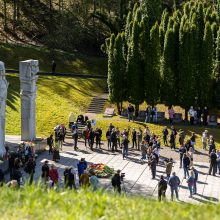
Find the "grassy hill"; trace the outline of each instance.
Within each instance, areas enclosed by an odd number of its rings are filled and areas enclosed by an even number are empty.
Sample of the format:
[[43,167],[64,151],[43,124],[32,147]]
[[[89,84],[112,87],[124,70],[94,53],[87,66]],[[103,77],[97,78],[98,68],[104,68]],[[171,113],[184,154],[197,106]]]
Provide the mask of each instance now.
[[[44,76],[40,76],[37,83],[38,90],[37,93],[37,102],[36,100],[37,108],[36,110],[37,114],[37,135],[48,135],[52,128],[58,123],[63,123],[68,124],[68,117],[70,112],[77,114],[86,110],[93,96],[99,93],[101,93],[106,86],[106,80],[90,79],[82,79],[76,78]],[[8,74],[6,77],[10,84],[8,92],[7,106],[6,111],[6,134],[20,134],[20,122],[20,84],[19,79],[17,75]]]
[[93,219],[98,219],[139,220],[164,220],[177,219],[186,220],[190,219],[197,220],[203,219],[214,220],[218,220],[220,213],[219,205],[201,205],[199,206],[181,203],[169,202],[163,204],[153,200],[149,200],[139,197],[116,196],[111,194],[98,192],[82,191],[78,192],[70,191],[62,192],[64,191],[56,192],[52,190],[47,191],[38,187],[26,187],[22,190],[16,190],[0,188],[0,196],[2,203],[0,207],[1,213],[0,219],[30,219],[37,219],[41,220],[46,219],[84,219],[88,220]]
[[39,60],[40,66],[40,71],[44,71],[51,72],[51,64],[53,55],[57,66],[57,72],[68,73],[90,74],[95,75],[107,75],[107,59],[103,57],[90,56],[76,52],[70,54],[66,52],[60,51],[53,51],[54,56],[47,48],[43,47],[26,46],[11,44],[0,44],[0,60],[6,63],[5,64],[7,69],[19,69],[19,61],[30,59],[35,59]]

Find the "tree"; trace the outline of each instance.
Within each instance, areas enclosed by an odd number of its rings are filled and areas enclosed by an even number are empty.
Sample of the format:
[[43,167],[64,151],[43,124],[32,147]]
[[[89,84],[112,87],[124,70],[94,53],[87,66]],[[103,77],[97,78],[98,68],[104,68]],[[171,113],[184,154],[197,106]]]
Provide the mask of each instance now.
[[128,99],[131,103],[135,104],[135,114],[138,115],[139,107],[139,106],[144,100],[144,88],[143,83],[144,79],[143,74],[143,69],[141,61],[141,56],[139,43],[140,29],[140,27],[135,17],[133,24],[131,39],[128,49],[127,64],[127,71],[128,89],[127,94],[128,92]]

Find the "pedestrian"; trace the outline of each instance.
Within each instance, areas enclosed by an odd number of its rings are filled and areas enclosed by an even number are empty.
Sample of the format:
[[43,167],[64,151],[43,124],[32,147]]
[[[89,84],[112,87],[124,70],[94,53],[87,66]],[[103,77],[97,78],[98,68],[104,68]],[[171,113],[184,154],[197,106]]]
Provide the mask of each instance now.
[[55,143],[53,149],[53,160],[54,162],[58,162],[60,159],[59,148],[59,144],[57,139],[55,139]]
[[3,186],[4,182],[5,184],[5,179],[3,170],[0,168],[0,186]]
[[218,150],[216,154],[217,156],[217,163],[218,173],[220,176],[220,151]]
[[58,185],[58,181],[59,177],[57,169],[55,166],[55,165],[52,164],[50,170],[49,171],[49,175],[51,182],[52,180],[52,185],[50,186],[55,187],[53,186]]
[[156,169],[157,161],[155,156],[153,156],[155,155],[151,156],[149,161],[148,164],[150,167],[152,175],[152,179],[155,179],[156,175]]
[[11,175],[11,180],[16,180],[19,187],[23,184],[22,175],[21,170],[20,172],[21,162],[19,158],[15,158],[14,163],[14,164]]
[[137,133],[135,129],[136,128],[133,128],[132,133],[132,148],[134,148],[134,144],[136,149],[137,149]]
[[167,127],[168,126],[165,126],[162,132],[163,136],[163,141],[165,146],[168,146],[167,138],[169,133]]
[[138,150],[140,150],[140,144],[142,143],[143,133],[142,129],[139,127],[137,133],[137,138],[138,146]]
[[64,173],[64,186],[67,188],[72,189],[76,189],[75,180],[74,174],[71,172],[72,168],[73,167],[66,167]]
[[108,131],[106,133],[106,137],[108,145],[108,150],[112,149],[111,148],[111,131],[109,128]]
[[117,170],[117,171],[113,177],[111,181],[113,187],[115,192],[117,191],[120,195],[121,192],[121,183],[122,185],[121,176],[120,174],[122,172],[119,170]]
[[180,129],[178,134],[179,136],[179,145],[182,146],[184,144],[185,134],[183,130],[181,129]]
[[48,162],[46,159],[41,169],[42,171],[42,172],[41,176],[44,183],[46,184],[47,180],[48,182],[49,173],[49,169]]
[[96,136],[96,148],[100,147],[98,148],[101,149],[101,144],[102,130],[100,128],[96,128],[95,134]]
[[80,176],[79,181],[81,187],[86,188],[90,186],[89,176],[87,171],[85,170],[83,174]]
[[169,180],[172,170],[173,164],[173,160],[171,157],[166,164],[166,170],[165,170],[168,181]]
[[215,176],[217,163],[217,156],[214,149],[213,149],[210,155],[210,164],[209,171],[209,175],[211,175],[211,172],[213,176]]
[[156,106],[155,105],[152,109],[152,114],[153,112],[152,117],[152,119],[154,123],[157,123],[157,119],[158,111]]
[[85,126],[83,131],[82,134],[82,135],[84,139],[85,147],[87,147],[87,145],[89,137],[89,131],[87,126]]
[[192,171],[191,170],[190,175],[187,180],[188,187],[190,194],[189,198],[192,198],[193,191],[194,181],[194,172]]
[[143,161],[147,159],[146,157],[147,151],[147,147],[145,142],[143,141],[142,140],[141,147],[141,155],[142,153],[141,161]]
[[52,150],[53,152],[53,143],[54,145],[53,136],[51,133],[50,137],[47,138],[47,144],[49,147],[49,155],[53,153]]
[[158,199],[159,201],[164,200],[165,200],[166,196],[167,185],[167,181],[164,179],[163,175],[161,175],[160,180],[158,184]]
[[95,131],[94,133],[93,128],[91,128],[89,134],[89,142],[90,148],[93,152],[93,148],[95,137]]
[[66,128],[63,123],[62,125],[61,123],[60,128],[62,129],[63,139],[63,143],[65,143],[66,129]]
[[203,114],[202,113],[203,117],[203,125],[205,125],[206,127],[207,123],[207,119],[209,114],[207,107],[204,107]]
[[183,156],[186,152],[187,151],[185,145],[183,145],[179,148],[180,162],[180,168],[182,168]]
[[113,152],[117,151],[117,140],[116,131],[113,127],[113,129],[111,133],[110,140],[111,138],[112,152]]
[[180,184],[180,180],[178,176],[177,177],[175,172],[173,172],[171,177],[170,178],[168,183],[169,183],[171,191],[171,201],[173,201],[174,195],[174,191],[176,195],[176,199],[179,200],[178,189],[178,188]]
[[78,173],[79,179],[80,177],[84,172],[87,168],[87,161],[86,163],[85,158],[81,158],[81,159],[77,165]]
[[128,155],[128,147],[129,141],[126,135],[123,135],[122,142],[122,149],[123,159],[127,157]]
[[198,171],[194,168],[196,167],[191,167],[191,168],[194,173],[194,179],[193,190],[193,194],[197,194],[197,187],[198,175]]
[[213,137],[214,136],[210,136],[208,140],[209,151],[209,155],[212,151],[213,150],[215,150],[216,149],[215,144]]
[[100,184],[99,180],[95,174],[96,173],[92,170],[90,170],[90,176],[89,180],[90,182],[90,186],[91,186],[93,191],[95,191],[99,189],[100,188]]
[[133,117],[134,112],[134,108],[130,103],[127,110],[128,110],[128,117],[129,123],[132,118],[132,121],[134,121],[134,115]]
[[60,127],[60,128],[57,135],[58,139],[59,150],[60,149],[62,151],[63,144],[64,134],[62,127]]
[[189,177],[189,173],[188,169],[189,171],[190,160],[186,153],[185,153],[183,157],[183,163],[184,175],[184,179],[186,179],[186,176]]
[[110,122],[108,129],[108,131],[109,129],[111,133],[114,128],[115,128],[113,124],[111,123]]
[[78,147],[77,147],[79,135],[78,134],[78,129],[75,129],[73,133],[72,132],[72,136],[74,143],[74,149],[75,151],[78,150]]
[[171,131],[171,132],[169,139],[171,151],[173,148],[175,151],[175,138],[174,131]]
[[202,141],[203,149],[206,150],[207,143],[208,137],[208,130],[205,130],[202,134]]
[[117,146],[119,148],[121,148],[121,143],[120,139],[121,135],[119,128],[117,126],[116,131]]
[[150,122],[151,112],[151,107],[149,104],[146,109],[146,114],[145,112],[146,116],[145,120],[146,124],[148,122]]
[[33,177],[35,172],[36,163],[33,158],[29,158],[27,163],[25,164],[24,171],[29,174],[28,180],[29,178],[29,184],[31,185],[33,181]]
[[171,105],[168,109],[169,120],[171,125],[173,124],[173,120],[175,112],[172,106]]
[[201,120],[202,112],[200,108],[201,107],[198,107],[196,112],[197,118],[197,124],[201,125]]
[[195,151],[196,137],[195,133],[193,132],[192,131],[192,136],[190,138],[192,148],[193,152]]
[[190,120],[190,124],[193,125],[194,125],[195,113],[195,111],[192,105],[189,110]]
[[192,167],[193,165],[193,150],[191,146],[188,152],[187,151],[187,156],[188,156],[190,160],[190,164],[189,167]]

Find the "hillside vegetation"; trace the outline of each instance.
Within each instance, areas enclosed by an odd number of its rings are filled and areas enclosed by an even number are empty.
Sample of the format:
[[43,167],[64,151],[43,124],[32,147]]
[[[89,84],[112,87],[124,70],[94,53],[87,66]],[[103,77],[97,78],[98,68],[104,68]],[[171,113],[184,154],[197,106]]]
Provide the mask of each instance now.
[[0,190],[0,196],[2,203],[0,207],[1,214],[0,219],[30,219],[43,219],[84,219],[88,220],[93,219],[109,219],[146,220],[164,220],[177,219],[186,220],[190,219],[197,220],[203,219],[214,220],[218,220],[220,213],[219,205],[209,205],[209,204],[198,206],[181,203],[173,203],[169,202],[165,203],[160,203],[153,200],[149,200],[139,197],[116,196],[111,194],[97,192],[81,191],[77,193],[73,191],[62,192],[56,192],[52,190],[48,192],[38,187],[26,187],[20,191],[2,188]]

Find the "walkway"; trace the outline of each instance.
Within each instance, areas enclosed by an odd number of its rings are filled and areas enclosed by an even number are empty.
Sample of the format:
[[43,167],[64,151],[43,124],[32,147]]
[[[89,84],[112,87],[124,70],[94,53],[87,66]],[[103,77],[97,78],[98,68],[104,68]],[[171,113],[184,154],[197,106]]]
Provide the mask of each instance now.
[[[58,168],[60,176],[60,185],[63,185],[63,172],[66,166],[72,166],[76,174],[77,171],[76,166],[80,158],[85,158],[88,163],[103,163],[115,169],[115,170],[120,169],[125,173],[125,186],[128,194],[136,194],[148,197],[157,197],[157,186],[160,175],[164,174],[165,168],[163,164],[163,157],[172,157],[175,161],[173,171],[175,171],[181,180],[181,184],[179,193],[180,200],[184,202],[197,203],[216,202],[220,200],[220,189],[219,191],[220,176],[211,176],[207,175],[208,169],[208,158],[202,150],[198,155],[195,155],[194,161],[196,161],[195,166],[199,172],[198,191],[198,195],[194,196],[192,199],[188,198],[189,194],[186,181],[183,177],[183,170],[179,168],[178,153],[170,150],[168,147],[161,150],[161,154],[162,158],[158,167],[157,168],[157,175],[155,180],[151,180],[151,173],[147,164],[141,164],[139,160],[140,156],[140,152],[135,150],[130,150],[129,158],[125,160],[122,159],[122,155],[118,153],[112,153],[106,150],[106,145],[104,145],[102,150],[97,149],[93,152],[84,147],[82,143],[79,144],[79,151],[74,151],[69,139],[67,144],[65,143],[63,151],[60,153],[61,157],[60,162],[55,164]],[[52,155],[48,155],[48,152],[43,152],[37,159],[37,164],[35,176],[36,181],[38,180],[41,174],[41,167],[46,158],[51,163]],[[102,186],[107,190],[112,191],[111,183],[110,179],[100,179]],[[170,188],[167,191],[167,197],[170,198]],[[78,181],[78,176],[76,175],[77,183]]]

